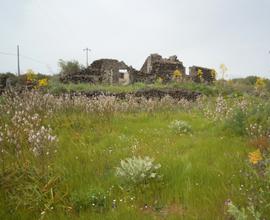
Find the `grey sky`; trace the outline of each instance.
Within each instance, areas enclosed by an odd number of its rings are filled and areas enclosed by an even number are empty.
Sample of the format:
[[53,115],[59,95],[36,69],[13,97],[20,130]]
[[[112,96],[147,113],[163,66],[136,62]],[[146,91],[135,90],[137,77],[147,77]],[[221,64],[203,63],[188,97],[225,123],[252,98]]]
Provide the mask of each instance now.
[[[117,58],[139,69],[147,56],[151,53],[159,53],[164,56],[177,55],[183,61],[185,66],[198,65],[219,69],[219,64],[224,63],[228,68],[230,77],[246,76],[254,74],[270,78],[270,0],[265,0],[0,0],[0,52],[16,53],[16,45],[19,44],[23,55],[30,56],[42,63],[28,59],[21,59],[21,66],[23,71],[30,68],[36,71],[45,73],[58,71],[57,59],[75,59],[85,65],[85,55],[82,50],[86,46],[91,48],[90,61],[100,58]],[[10,71],[16,72],[16,56],[0,55],[0,72]]]

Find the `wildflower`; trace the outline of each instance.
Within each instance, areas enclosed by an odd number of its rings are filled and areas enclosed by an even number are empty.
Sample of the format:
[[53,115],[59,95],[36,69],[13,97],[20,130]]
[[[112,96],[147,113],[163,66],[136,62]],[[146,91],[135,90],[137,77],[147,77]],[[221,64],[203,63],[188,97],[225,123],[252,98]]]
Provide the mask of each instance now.
[[203,72],[200,68],[199,70],[198,68],[197,75],[199,78],[201,80],[203,76]]
[[30,70],[27,70],[26,74],[26,78],[27,82],[31,82],[35,81],[36,75],[36,74],[33,70],[29,69]]
[[255,164],[256,164],[262,160],[262,158],[263,160],[262,155],[259,149],[258,149],[255,151],[248,154],[250,155],[248,155],[250,163]]
[[173,77],[174,79],[178,79],[182,77],[182,74],[180,70],[176,69],[173,73]]
[[257,89],[261,89],[265,87],[266,85],[265,79],[258,77],[255,84],[255,88]]
[[46,78],[38,80],[38,87],[46,87],[48,84],[48,80],[49,79]]

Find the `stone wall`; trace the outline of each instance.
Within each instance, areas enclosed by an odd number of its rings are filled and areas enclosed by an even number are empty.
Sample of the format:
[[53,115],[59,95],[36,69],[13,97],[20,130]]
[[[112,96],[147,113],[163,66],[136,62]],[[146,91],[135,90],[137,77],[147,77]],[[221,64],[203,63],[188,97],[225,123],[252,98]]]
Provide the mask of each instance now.
[[100,96],[114,96],[119,99],[124,99],[128,96],[141,97],[148,99],[161,99],[165,97],[165,96],[169,96],[177,100],[185,99],[190,101],[194,101],[199,97],[201,96],[201,93],[183,89],[143,89],[135,92],[125,93],[126,92],[119,93],[115,93],[100,91],[89,91],[79,92],[79,93],[75,91],[71,92],[71,96],[77,96],[84,95],[88,97],[89,98],[94,98]]
[[78,83],[82,82],[93,83],[117,84],[119,83],[122,84],[126,84],[130,83],[130,75],[131,67],[128,67],[123,61],[119,61],[115,59],[100,59],[95,61],[87,68],[82,70],[78,73],[61,76],[61,80],[65,83],[69,82]]
[[164,82],[168,82],[172,80],[174,76],[173,77],[173,73],[177,70],[181,71],[182,77],[185,77],[185,67],[184,67],[182,62],[177,59],[177,56],[172,56],[168,58],[163,58],[158,54],[151,54],[146,60],[143,65],[140,71],[139,76],[140,80],[136,81],[145,80],[144,82],[154,82],[158,79],[160,78]]
[[216,78],[216,71],[213,69],[197,66],[191,66],[193,67],[189,67],[189,75],[193,81],[198,82],[205,82],[209,83],[213,82]]

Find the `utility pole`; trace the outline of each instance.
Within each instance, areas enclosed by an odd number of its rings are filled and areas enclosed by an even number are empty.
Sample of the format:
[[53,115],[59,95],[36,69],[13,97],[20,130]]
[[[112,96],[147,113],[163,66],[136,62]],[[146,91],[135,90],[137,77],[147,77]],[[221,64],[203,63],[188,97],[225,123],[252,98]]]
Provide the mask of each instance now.
[[92,49],[86,48],[82,50],[85,51],[86,51],[86,69],[88,66],[88,52],[92,51],[90,50]]
[[17,62],[18,72],[18,76],[20,76],[20,58],[19,49],[19,45],[17,45]]

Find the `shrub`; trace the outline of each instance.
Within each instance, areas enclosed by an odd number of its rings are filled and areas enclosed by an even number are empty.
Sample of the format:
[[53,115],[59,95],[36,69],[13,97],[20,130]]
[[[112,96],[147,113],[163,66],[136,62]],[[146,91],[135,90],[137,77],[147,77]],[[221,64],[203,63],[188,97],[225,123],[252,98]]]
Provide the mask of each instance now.
[[231,216],[235,218],[235,220],[247,220],[248,216],[246,215],[246,211],[243,207],[241,210],[236,207],[232,202],[229,202],[228,206],[228,210],[227,211]]
[[[248,161],[245,166],[240,172],[241,180],[239,184],[235,189],[236,193],[242,198],[243,203],[240,210],[233,205],[228,209],[229,213],[237,219],[268,219],[270,212],[269,206],[270,202],[270,191],[269,193],[270,185],[270,154],[269,149],[262,150],[258,149],[248,154]],[[241,215],[244,216],[246,215],[246,218],[236,217]]]
[[227,212],[236,220],[246,220],[250,219],[259,220],[261,219],[261,214],[255,210],[253,206],[251,206],[246,209],[242,207],[241,209],[240,209],[231,202],[229,202],[228,207],[228,208]]
[[262,101],[258,101],[254,102],[250,101],[246,109],[243,109],[237,106],[236,105],[233,109],[231,107],[232,111],[226,121],[227,121],[226,126],[228,127],[237,134],[240,135],[246,135],[252,138],[257,138],[266,137],[270,135],[270,104],[266,102],[265,104],[263,100]]
[[176,121],[171,122],[169,126],[170,129],[174,132],[181,135],[186,134],[190,134],[192,132],[192,128],[191,127],[188,123],[189,122],[178,120],[174,120]]
[[60,68],[60,75],[64,75],[73,74],[80,72],[82,70],[82,66],[80,65],[78,61],[74,60],[70,61],[65,61],[61,59],[60,59],[58,63],[58,64]]
[[29,162],[24,164],[20,165],[15,164],[7,169],[6,168],[5,172],[0,173],[0,188],[4,195],[5,201],[7,205],[11,210],[26,209],[26,210],[40,213],[44,213],[49,212],[54,209],[64,209],[68,207],[67,202],[66,196],[66,192],[63,186],[61,178],[52,171],[52,168],[45,173],[33,166]]
[[70,199],[73,206],[77,212],[84,211],[82,210],[90,209],[99,212],[101,212],[108,208],[109,208],[109,198],[107,194],[101,189],[97,189],[93,188],[88,191],[84,192],[76,192],[72,193]]
[[142,157],[134,157],[130,158],[127,158],[123,160],[121,160],[121,166],[116,168],[116,175],[120,177],[124,180],[125,183],[133,185],[146,185],[152,182],[154,182],[162,179],[162,175],[159,174],[158,170],[159,170],[161,166],[160,164],[156,164],[154,163],[154,159],[152,159],[148,157],[140,158]]
[[246,121],[247,117],[245,113],[240,109],[235,109],[232,117],[226,120],[225,125],[228,128],[234,132],[235,134],[239,135],[243,135],[247,132],[245,130],[246,128]]

